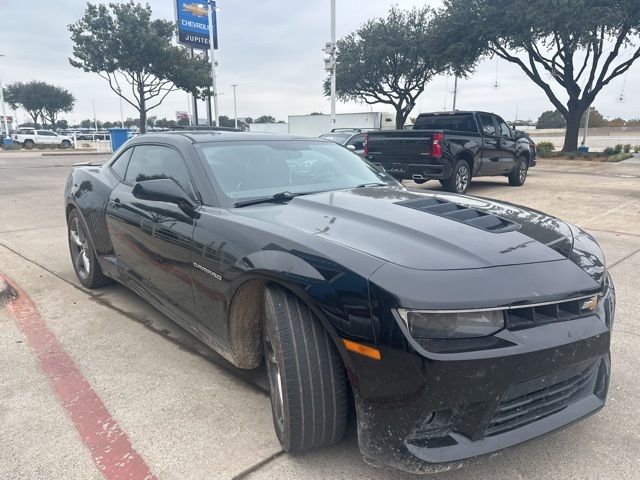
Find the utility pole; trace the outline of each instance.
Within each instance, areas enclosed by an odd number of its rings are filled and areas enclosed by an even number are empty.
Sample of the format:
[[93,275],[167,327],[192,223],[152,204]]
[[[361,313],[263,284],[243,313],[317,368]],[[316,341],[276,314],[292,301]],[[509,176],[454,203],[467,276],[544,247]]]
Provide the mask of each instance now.
[[232,84],[233,90],[233,94],[234,114],[234,123],[236,130],[238,127],[237,106],[236,97],[236,87],[238,87],[238,84]]
[[453,103],[452,110],[454,111],[456,110],[457,92],[458,79],[457,74],[454,78],[454,82],[453,99]]
[[582,146],[586,146],[586,143],[588,135],[589,122],[590,112],[592,107],[589,107],[586,112],[585,119],[584,133],[583,134]]
[[212,83],[212,90],[214,113],[214,125],[219,127],[219,121],[217,85],[215,52],[214,35],[214,30],[216,26],[214,22],[215,17],[216,3],[215,1],[208,1],[209,19],[209,30],[210,52]]
[[335,105],[336,89],[336,67],[335,56],[336,34],[336,0],[331,0],[331,57],[332,61],[331,78],[331,124],[333,129],[335,127],[336,117]]
[[93,111],[94,123],[95,131],[97,132],[98,130],[96,114],[95,106],[95,102],[96,101],[92,100]]
[[[124,128],[123,108],[122,102],[122,98],[123,97],[119,96],[120,118],[121,120],[121,128]],[[119,85],[118,88],[118,92],[120,95],[121,91]]]
[[[6,138],[9,138],[9,130],[6,112],[5,107],[3,92],[3,88],[1,78],[0,81],[0,102],[2,109],[2,113],[3,117],[5,134],[6,134]],[[4,57],[4,54],[0,54],[0,57]]]

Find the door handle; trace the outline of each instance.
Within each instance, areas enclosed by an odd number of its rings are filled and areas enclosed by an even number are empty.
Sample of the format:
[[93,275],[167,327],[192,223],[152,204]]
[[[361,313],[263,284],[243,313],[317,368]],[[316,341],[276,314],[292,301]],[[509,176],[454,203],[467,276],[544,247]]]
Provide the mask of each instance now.
[[120,200],[119,198],[115,198],[111,203],[114,210],[117,210],[120,206]]

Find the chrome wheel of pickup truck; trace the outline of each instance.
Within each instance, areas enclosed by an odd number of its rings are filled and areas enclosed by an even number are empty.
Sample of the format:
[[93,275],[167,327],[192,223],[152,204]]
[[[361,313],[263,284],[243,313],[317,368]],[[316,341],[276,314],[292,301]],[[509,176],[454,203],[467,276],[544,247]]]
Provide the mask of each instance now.
[[523,157],[519,157],[516,163],[516,165],[513,171],[509,176],[509,184],[512,186],[521,186],[524,184],[527,177],[528,169],[528,162],[527,158]]
[[463,160],[458,160],[455,164],[452,174],[449,178],[442,181],[441,182],[445,190],[455,193],[462,194],[466,193],[471,180],[471,174],[468,163]]

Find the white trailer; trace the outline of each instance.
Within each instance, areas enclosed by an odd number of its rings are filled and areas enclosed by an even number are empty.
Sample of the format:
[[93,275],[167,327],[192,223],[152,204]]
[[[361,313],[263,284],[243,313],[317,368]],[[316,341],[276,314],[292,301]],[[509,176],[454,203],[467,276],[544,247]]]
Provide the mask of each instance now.
[[330,131],[335,128],[352,128],[356,129],[389,130],[395,129],[395,115],[391,113],[375,112],[365,112],[363,113],[352,113],[336,114],[336,121],[333,126],[331,122],[331,116],[327,114],[317,115],[292,115],[288,116],[289,132],[290,134],[316,137]]
[[250,132],[274,133],[285,134],[289,133],[288,123],[249,123],[248,126]]

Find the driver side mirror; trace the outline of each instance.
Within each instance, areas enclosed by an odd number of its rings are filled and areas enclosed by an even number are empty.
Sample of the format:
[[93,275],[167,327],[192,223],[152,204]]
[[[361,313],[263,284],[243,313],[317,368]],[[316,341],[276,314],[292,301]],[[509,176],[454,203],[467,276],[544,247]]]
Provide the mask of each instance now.
[[356,147],[354,145],[350,144],[349,146],[348,144],[346,148],[352,151],[355,151],[356,149]]
[[136,198],[144,200],[165,202],[175,204],[189,216],[195,217],[197,206],[183,189],[173,180],[167,178],[161,179],[144,180],[137,182],[133,188],[132,193]]

